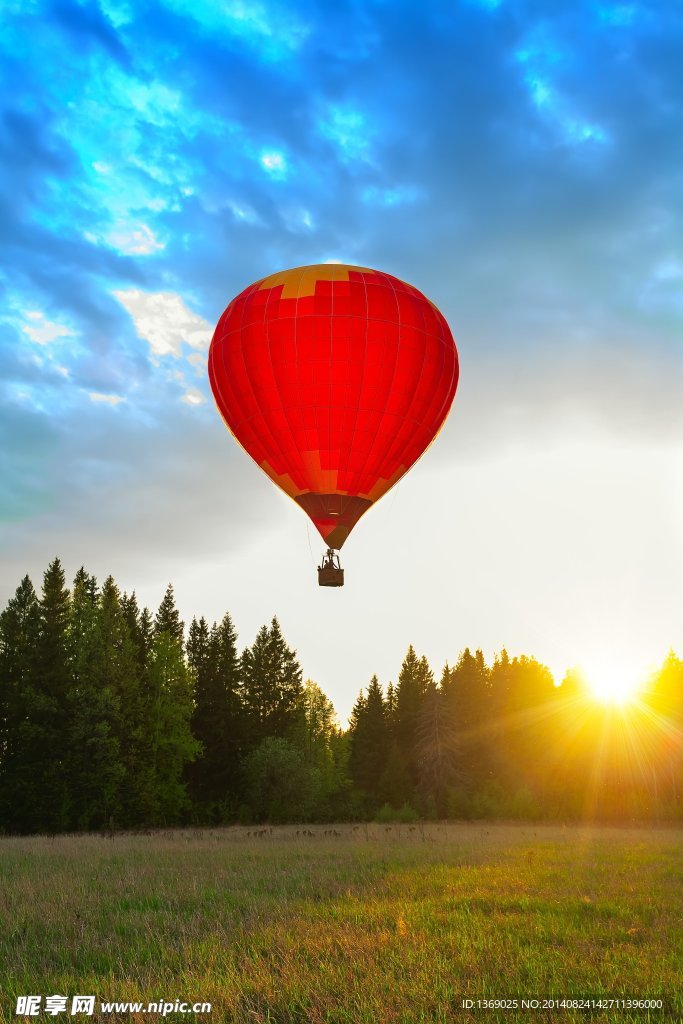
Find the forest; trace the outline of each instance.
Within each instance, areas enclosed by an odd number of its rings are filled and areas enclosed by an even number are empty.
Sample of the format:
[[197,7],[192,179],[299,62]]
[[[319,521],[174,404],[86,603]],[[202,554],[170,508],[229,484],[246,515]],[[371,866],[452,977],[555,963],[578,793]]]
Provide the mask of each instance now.
[[340,728],[333,705],[318,684],[304,677],[296,652],[288,646],[277,618],[260,628],[252,645],[241,650],[230,613],[214,624],[197,617],[184,629],[170,584],[155,615],[138,605],[135,594],[122,593],[111,576],[101,585],[82,567],[69,588],[59,559],[45,570],[40,593],[26,575],[0,615],[0,833],[49,833],[235,823],[494,818],[560,821],[657,822],[683,819],[683,662],[671,651],[633,705],[606,707],[591,698],[578,670],[569,671],[558,686],[547,667],[529,655],[510,657],[504,648],[488,665],[481,651],[462,650],[438,673],[409,645],[396,681],[382,685],[375,675],[359,693],[347,728]]

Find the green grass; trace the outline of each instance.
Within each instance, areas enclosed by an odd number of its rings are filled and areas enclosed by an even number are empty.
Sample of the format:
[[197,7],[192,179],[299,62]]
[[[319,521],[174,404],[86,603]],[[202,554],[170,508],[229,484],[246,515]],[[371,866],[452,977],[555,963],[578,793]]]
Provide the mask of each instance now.
[[[93,994],[105,1000],[183,1000],[213,1002],[212,1016],[168,1015],[165,1020],[370,1024],[483,1020],[587,1020],[581,1012],[464,1011],[462,999],[537,996],[665,997],[670,1015],[623,1010],[603,1011],[590,1019],[621,1022],[683,1018],[683,864],[681,831],[505,825],[435,825],[336,827],[342,836],[323,836],[324,828],[311,826],[314,836],[297,836],[295,827],[274,828],[272,834],[255,838],[241,828],[102,837],[10,838],[0,839],[0,1022],[12,1021],[18,994]],[[155,1015],[96,1015],[73,1020],[155,1020]],[[36,1020],[71,1020],[69,1013],[50,1018],[43,1011]]]

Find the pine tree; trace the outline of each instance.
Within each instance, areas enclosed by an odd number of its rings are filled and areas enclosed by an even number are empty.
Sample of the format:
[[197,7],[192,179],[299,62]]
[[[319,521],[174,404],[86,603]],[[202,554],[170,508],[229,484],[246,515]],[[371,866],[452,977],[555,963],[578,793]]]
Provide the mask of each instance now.
[[443,692],[432,679],[428,684],[419,713],[416,749],[420,792],[434,810],[443,815],[446,811],[446,800],[448,788],[456,780],[458,773],[456,759],[458,744],[456,728],[451,706],[446,700]]
[[126,731],[121,722],[123,701],[129,696],[131,681],[137,671],[135,652],[121,604],[120,594],[112,577],[107,578],[98,599],[94,579],[81,570],[74,581],[70,634],[72,666],[72,683],[69,695],[69,793],[72,810],[71,824],[80,829],[100,828],[121,819],[121,784],[126,769],[122,751]]
[[184,625],[180,618],[175,602],[173,586],[169,583],[154,621],[154,636],[164,633],[172,640],[182,645],[184,633]]
[[442,675],[441,687],[450,718],[457,730],[458,740],[458,750],[456,761],[459,777],[466,789],[477,790],[489,779],[492,768],[492,745],[489,673],[480,649],[473,656],[469,648],[465,648],[454,667]]
[[193,683],[192,674],[186,663],[183,648],[183,626],[175,605],[172,586],[169,585],[155,619],[152,644],[145,676],[145,695],[143,710],[148,729],[149,755],[141,797],[146,820],[155,824],[166,824],[179,821],[189,805],[185,781],[185,768],[201,751],[201,744],[193,738],[190,725],[193,706]]
[[137,662],[140,669],[144,669],[147,664],[151,649],[154,630],[154,624],[149,608],[144,608],[141,613],[134,590],[131,595],[123,594],[121,598],[121,608],[126,621],[135,652]]
[[124,594],[120,600],[121,612],[125,621],[134,664],[122,680],[120,708],[120,745],[123,774],[120,787],[120,800],[119,823],[128,826],[150,825],[154,819],[155,791],[154,753],[152,739],[156,734],[155,704],[150,693],[150,675],[152,647],[154,636],[154,621],[149,609],[145,608],[141,612],[134,592],[130,595]]
[[327,820],[334,821],[348,819],[353,813],[353,788],[350,770],[351,738],[349,732],[341,729],[335,729],[332,733],[329,740],[331,762],[328,770],[329,786],[318,814]]
[[398,749],[406,767],[406,784],[403,793],[396,793],[395,800],[402,802],[412,802],[418,779],[417,755],[416,751],[418,722],[424,696],[433,677],[425,656],[418,658],[412,645],[410,645],[399,674],[396,690],[395,729],[395,737]]
[[671,649],[660,669],[652,675],[641,699],[642,703],[648,710],[647,720],[642,730],[641,749],[649,753],[642,768],[648,775],[647,786],[652,785],[657,805],[667,802],[673,814],[680,814],[680,806],[683,801],[683,719],[683,663]]
[[423,696],[426,694],[430,687],[435,684],[434,676],[427,660],[426,656],[423,655],[419,661],[417,674],[420,688]]
[[389,737],[383,693],[376,675],[373,675],[365,696],[360,696],[353,710],[351,721],[351,745],[349,767],[354,784],[369,798],[370,807],[377,806],[381,797],[382,780],[387,758]]
[[504,647],[499,656],[495,657],[491,672],[492,737],[493,741],[492,760],[494,775],[505,788],[512,790],[520,784],[520,767],[517,756],[517,745],[518,737],[516,733],[519,723],[516,719],[519,698],[515,691],[515,686],[518,676],[516,659],[511,659]]
[[202,816],[212,820],[225,820],[237,803],[240,763],[243,744],[243,712],[240,693],[240,665],[237,650],[237,635],[230,616],[226,614],[219,625],[214,624],[210,632],[204,618],[193,620],[189,630],[187,650],[188,663],[193,672],[195,681],[195,699],[192,720],[192,731],[195,738],[202,744],[203,750],[198,759],[188,766],[188,776],[193,797]]
[[186,650],[188,664],[193,671],[197,680],[205,676],[210,664],[209,641],[209,627],[203,615],[198,621],[194,616],[189,628]]
[[396,690],[392,682],[390,681],[387,686],[385,701],[386,716],[390,732],[393,734],[396,724]]
[[245,650],[241,658],[242,697],[245,710],[249,741],[252,747],[268,736],[294,736],[300,728],[303,717],[302,691],[302,673],[294,651],[288,647],[283,637],[277,618],[273,618],[270,628],[262,626],[252,647]]
[[44,574],[42,593],[39,603],[38,629],[34,651],[33,699],[31,718],[34,727],[32,740],[27,751],[27,756],[31,762],[30,777],[26,779],[25,799],[32,812],[31,829],[53,832],[66,828],[68,820],[68,801],[66,763],[68,744],[68,709],[67,700],[70,678],[68,659],[67,632],[69,623],[70,595],[65,585],[65,575],[59,559],[54,559]]
[[0,616],[0,830],[17,831],[29,831],[33,825],[33,809],[30,803],[34,733],[35,727],[32,718],[35,706],[34,674],[34,654],[39,628],[39,609],[37,596],[30,578],[26,575]]

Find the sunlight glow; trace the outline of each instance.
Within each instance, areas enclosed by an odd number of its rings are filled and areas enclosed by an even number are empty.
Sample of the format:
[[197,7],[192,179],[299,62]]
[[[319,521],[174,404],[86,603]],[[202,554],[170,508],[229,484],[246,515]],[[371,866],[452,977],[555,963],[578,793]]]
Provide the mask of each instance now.
[[591,697],[605,704],[624,705],[634,701],[643,687],[643,683],[636,669],[607,656],[598,656],[584,660],[581,665],[587,689]]

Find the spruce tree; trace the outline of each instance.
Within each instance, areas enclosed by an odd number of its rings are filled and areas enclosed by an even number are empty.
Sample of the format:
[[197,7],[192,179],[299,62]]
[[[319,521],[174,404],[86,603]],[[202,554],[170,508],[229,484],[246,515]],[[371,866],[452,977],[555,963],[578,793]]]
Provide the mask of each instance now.
[[237,650],[237,635],[230,616],[226,614],[219,625],[214,624],[210,632],[204,618],[193,620],[188,635],[187,658],[195,679],[192,724],[193,735],[202,745],[202,753],[188,767],[188,777],[192,793],[200,816],[210,820],[226,820],[234,810],[238,801],[240,760],[243,746],[243,712],[240,693],[240,665]]
[[390,681],[387,686],[385,701],[386,716],[390,732],[393,734],[396,724],[396,690],[392,682]]
[[490,674],[490,693],[491,725],[489,734],[490,744],[490,759],[492,776],[502,785],[512,791],[521,781],[519,762],[513,750],[517,745],[516,731],[520,724],[516,714],[518,697],[515,692],[518,676],[516,659],[510,659],[507,651],[504,647],[494,661]]
[[511,684],[508,696],[507,719],[507,736],[505,754],[507,784],[517,789],[524,789],[526,793],[543,799],[550,788],[554,788],[558,777],[564,770],[557,755],[559,748],[544,744],[542,754],[539,750],[539,735],[545,735],[550,740],[556,731],[556,690],[550,670],[532,657],[521,655],[510,663]]
[[173,585],[169,583],[156,615],[154,623],[154,636],[164,633],[172,640],[177,643],[183,644],[184,628],[175,601]]
[[154,620],[148,608],[140,611],[134,591],[131,595],[124,594],[120,599],[121,611],[125,621],[134,664],[122,680],[120,708],[120,744],[123,773],[120,789],[120,823],[127,826],[149,825],[155,818],[155,786],[153,737],[156,732],[155,704],[150,693],[151,652],[154,635]]
[[361,696],[354,707],[352,718],[350,759],[349,765],[353,782],[367,797],[368,809],[377,808],[382,794],[382,780],[387,758],[389,734],[383,693],[376,675],[373,675],[365,696]]
[[683,663],[671,649],[660,669],[650,677],[649,683],[641,698],[641,707],[647,708],[647,719],[642,729],[641,749],[645,750],[644,763],[640,770],[648,775],[647,785],[656,790],[656,802],[659,810],[663,802],[667,804],[672,815],[680,816],[680,809],[683,802],[683,725]]
[[121,608],[127,624],[131,640],[133,644],[137,662],[140,669],[146,667],[151,649],[154,627],[152,616],[148,608],[144,608],[141,613],[134,590],[131,595],[123,594],[121,598]]
[[252,648],[245,649],[241,661],[242,695],[246,718],[246,726],[249,743],[252,747],[268,736],[293,737],[299,731],[303,719],[302,688],[302,673],[295,652],[288,647],[283,637],[277,618],[273,618],[270,629],[265,626],[260,628]]
[[35,728],[33,719],[36,701],[34,686],[34,655],[39,626],[39,609],[37,596],[30,578],[26,575],[0,616],[0,830],[15,831],[30,831],[34,824],[33,809],[31,804],[34,732]]
[[143,711],[148,730],[149,751],[141,796],[146,820],[157,825],[178,822],[189,806],[185,780],[185,768],[201,751],[201,746],[193,737],[191,731],[191,718],[193,706],[193,683],[192,674],[186,663],[183,648],[183,625],[175,605],[172,586],[169,585],[155,619],[152,643],[145,675],[145,695]]
[[468,647],[464,649],[454,667],[443,674],[441,686],[450,719],[454,723],[458,736],[458,750],[456,761],[459,777],[464,787],[470,790],[477,790],[489,779],[492,768],[491,753],[492,745],[489,673],[480,649],[473,655]]
[[395,799],[401,802],[413,800],[414,791],[418,781],[417,754],[416,749],[418,724],[422,702],[428,686],[434,680],[425,656],[418,658],[412,645],[410,645],[399,674],[396,690],[395,733],[396,742],[406,769],[406,782],[403,793],[397,793]]
[[420,793],[430,809],[442,815],[446,813],[448,789],[458,777],[456,758],[458,751],[457,733],[452,709],[441,690],[432,679],[428,684],[421,706],[418,720],[416,750]]
[[38,630],[34,648],[33,699],[31,717],[33,727],[33,739],[26,753],[31,767],[26,779],[25,796],[27,804],[32,810],[32,829],[51,832],[62,830],[67,826],[69,815],[66,766],[69,734],[68,707],[67,698],[70,680],[70,668],[68,658],[67,633],[69,624],[70,594],[65,585],[65,575],[59,559],[55,559],[45,572],[39,607]]
[[69,760],[69,789],[72,827],[83,829],[101,828],[113,821],[120,822],[122,809],[121,786],[125,770],[125,762],[122,749],[126,742],[126,730],[122,721],[122,709],[130,693],[131,681],[137,671],[134,649],[118,589],[112,577],[106,580],[97,599],[94,580],[81,570],[74,582],[70,635],[72,654],[72,684],[69,696],[70,727]]

